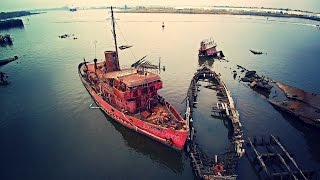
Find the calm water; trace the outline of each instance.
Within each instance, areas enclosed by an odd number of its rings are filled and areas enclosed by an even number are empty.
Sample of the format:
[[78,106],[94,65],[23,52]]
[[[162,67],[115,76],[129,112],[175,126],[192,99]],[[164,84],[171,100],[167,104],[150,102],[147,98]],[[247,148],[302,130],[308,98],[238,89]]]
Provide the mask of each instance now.
[[[6,31],[14,37],[14,45],[10,47],[0,48],[0,60],[17,54],[20,58],[17,63],[8,64],[0,69],[9,75],[10,86],[0,88],[0,148],[0,179],[155,179],[193,179],[190,161],[184,152],[177,152],[129,130],[112,121],[99,110],[88,108],[93,101],[81,83],[77,73],[77,66],[84,56],[88,61],[95,57],[94,41],[97,40],[97,58],[102,60],[104,50],[111,49],[113,45],[109,22],[105,20],[109,15],[106,11],[98,10],[71,12],[58,11],[29,17],[29,21],[24,17],[25,28]],[[135,46],[130,50],[120,51],[120,65],[125,67],[147,54],[149,61],[157,63],[160,56],[162,64],[166,66],[166,71],[159,73],[165,85],[159,93],[175,106],[182,114],[185,108],[183,103],[190,80],[198,66],[197,51],[200,41],[204,38],[213,37],[230,62],[216,62],[213,68],[220,73],[231,91],[240,115],[246,137],[271,133],[280,137],[302,167],[311,168],[320,168],[320,147],[317,139],[320,133],[275,110],[264,98],[232,78],[231,73],[239,64],[271,78],[320,94],[319,67],[320,31],[309,21],[252,17],[244,16],[154,14],[116,14],[117,22],[120,27],[117,31],[120,45],[125,43]],[[199,144],[209,153],[220,153],[228,144],[227,140],[228,130],[221,121],[210,118],[207,110],[213,101],[204,88],[199,96],[204,105],[198,106],[197,113],[201,119],[197,123],[199,131]],[[257,179],[245,156],[240,161],[238,169],[240,179]],[[267,52],[267,55],[254,56],[248,52],[251,48]],[[66,33],[74,34],[78,39],[61,39],[57,37]],[[160,28],[163,20],[166,28]]]

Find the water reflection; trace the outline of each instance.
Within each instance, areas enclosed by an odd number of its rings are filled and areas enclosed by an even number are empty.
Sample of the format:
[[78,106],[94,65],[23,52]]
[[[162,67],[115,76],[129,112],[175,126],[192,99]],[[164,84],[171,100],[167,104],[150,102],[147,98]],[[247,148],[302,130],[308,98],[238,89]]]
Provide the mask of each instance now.
[[177,151],[162,144],[149,138],[135,132],[130,129],[129,129],[118,123],[110,117],[108,115],[104,114],[104,115],[109,122],[113,125],[118,132],[120,132],[127,146],[131,148],[137,152],[147,156],[151,159],[163,165],[164,165],[174,172],[177,173],[181,174],[183,171],[183,162],[182,153],[184,152]]
[[218,99],[216,95],[216,91],[210,88],[211,83],[199,80],[199,91],[197,95],[197,99],[196,100],[198,103],[195,108],[193,114],[194,123],[193,123],[196,130],[196,134],[195,141],[203,151],[207,153],[207,155],[218,154],[224,153],[226,149],[230,146],[230,142],[232,138],[232,127],[229,121],[225,117],[221,117],[217,116],[212,111],[212,107],[215,107],[218,101]]
[[319,129],[316,128],[310,125],[304,123],[298,118],[292,115],[282,111],[279,109],[275,107],[274,107],[282,116],[285,119],[295,128],[301,132],[302,132],[307,144],[309,148],[308,149],[310,152],[313,159],[317,161],[320,161],[320,153],[319,155],[320,149],[320,144],[318,143],[313,143],[316,142],[319,140],[320,134]]
[[203,57],[199,57],[198,60],[198,65],[201,66],[204,64],[206,64],[211,67],[212,67],[213,64],[215,60],[213,58]]

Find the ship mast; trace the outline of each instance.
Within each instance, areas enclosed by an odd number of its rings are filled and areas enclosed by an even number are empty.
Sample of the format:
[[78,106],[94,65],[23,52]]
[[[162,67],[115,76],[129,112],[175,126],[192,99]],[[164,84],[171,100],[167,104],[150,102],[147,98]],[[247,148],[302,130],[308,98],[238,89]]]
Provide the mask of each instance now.
[[113,36],[115,45],[116,57],[116,65],[118,68],[119,70],[120,68],[118,54],[118,49],[116,36],[115,27],[115,22],[113,12],[113,8],[111,5],[111,16],[112,20],[113,32]]

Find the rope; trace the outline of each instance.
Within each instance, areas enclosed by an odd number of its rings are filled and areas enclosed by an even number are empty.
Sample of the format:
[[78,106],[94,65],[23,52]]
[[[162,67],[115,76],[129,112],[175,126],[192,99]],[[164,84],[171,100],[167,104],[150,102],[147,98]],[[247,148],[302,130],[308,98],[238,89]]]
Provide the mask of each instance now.
[[[117,28],[119,31],[126,44],[128,45],[128,44],[122,32],[119,27],[119,26],[115,20],[115,25],[116,23]],[[137,59],[134,54],[132,50],[131,49],[130,47],[129,49],[135,61],[137,60]]]

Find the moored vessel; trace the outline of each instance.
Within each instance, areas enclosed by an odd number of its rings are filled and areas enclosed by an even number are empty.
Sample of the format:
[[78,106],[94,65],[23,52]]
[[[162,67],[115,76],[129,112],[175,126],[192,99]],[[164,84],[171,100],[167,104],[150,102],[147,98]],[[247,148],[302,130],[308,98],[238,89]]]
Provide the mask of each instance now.
[[117,46],[116,34],[114,26],[114,19],[112,7],[111,8],[111,14],[113,26],[113,34],[115,46],[115,51],[105,51],[105,60],[99,63],[96,58],[92,64],[85,61],[79,64],[78,70],[81,81],[93,99],[103,112],[119,123],[137,132],[147,136],[155,140],[178,150],[182,150],[189,134],[189,128],[187,123],[170,103],[169,103],[162,97],[157,94],[157,91],[163,87],[161,79],[157,74],[147,71],[143,68],[120,69]]

